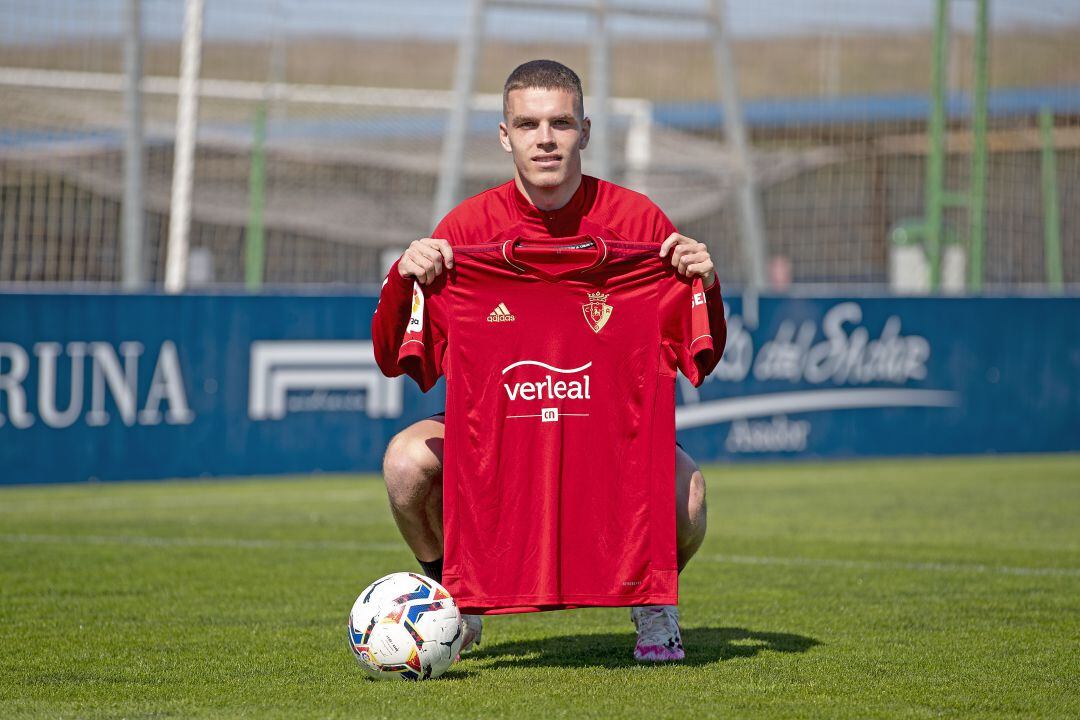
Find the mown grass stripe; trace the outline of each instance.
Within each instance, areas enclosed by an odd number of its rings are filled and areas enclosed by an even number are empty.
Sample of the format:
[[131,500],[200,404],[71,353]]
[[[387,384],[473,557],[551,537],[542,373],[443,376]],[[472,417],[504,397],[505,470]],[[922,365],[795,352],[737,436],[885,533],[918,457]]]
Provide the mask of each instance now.
[[172,537],[126,535],[119,536],[43,534],[0,534],[0,542],[13,543],[120,545],[128,545],[152,547],[208,547],[242,549],[299,550],[389,551],[408,551],[404,543],[370,543],[350,541],[302,541],[244,538]]
[[[5,534],[0,536],[0,542],[15,543],[40,543],[114,545],[132,545],[154,547],[213,547],[243,549],[271,549],[369,551],[393,552],[406,550],[403,543],[368,543],[353,541],[315,541],[238,538],[174,537],[117,535]],[[1080,568],[998,566],[975,563],[952,563],[854,560],[831,558],[789,557],[731,555],[704,555],[697,558],[723,564],[810,567],[822,567],[863,570],[898,570],[955,573],[983,573],[1028,576],[1050,576],[1073,577],[1080,576]]]
[[887,569],[953,573],[984,573],[1029,576],[1080,576],[1080,568],[1048,567],[1044,568],[988,565],[984,564],[920,562],[878,561],[852,560],[832,558],[782,557],[728,555],[714,555],[695,558],[718,563],[750,565],[768,565],[814,567],[826,567],[852,569],[879,570]]

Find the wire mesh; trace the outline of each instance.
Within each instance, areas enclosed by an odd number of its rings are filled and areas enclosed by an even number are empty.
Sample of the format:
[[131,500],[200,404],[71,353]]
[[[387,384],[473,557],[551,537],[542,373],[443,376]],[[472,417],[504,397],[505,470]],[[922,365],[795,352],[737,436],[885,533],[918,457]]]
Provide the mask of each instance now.
[[[380,279],[384,254],[430,232],[440,149],[452,95],[453,69],[468,4],[419,0],[392,4],[363,0],[207,0],[191,243],[193,285],[243,283],[255,119],[260,104],[267,106],[265,213],[266,283],[370,283]],[[924,213],[934,0],[784,0],[768,3],[728,0],[727,13],[764,209],[768,260],[775,288],[799,285],[888,287],[891,229]],[[124,0],[1,0],[0,60],[0,283],[118,283],[121,276],[120,226],[122,194]],[[1080,284],[1080,8],[1059,0],[1030,0],[1022,5],[991,1],[990,109],[985,276],[988,289],[1040,285],[1046,278],[1044,187],[1038,112],[1052,110],[1064,281]],[[634,158],[631,135],[644,127],[630,109],[614,114],[612,180],[646,191],[683,232],[709,244],[725,284],[745,280],[734,194],[739,173],[725,140],[710,39],[702,22],[620,16],[610,19],[612,94],[646,109],[647,165]],[[148,279],[159,285],[164,277],[183,3],[147,0],[143,4],[146,139],[144,255]],[[589,93],[595,24],[587,12],[499,7],[487,12],[477,91],[497,95],[508,72],[523,60],[549,56],[578,70]],[[970,184],[974,1],[952,0],[946,186],[959,192]],[[464,167],[464,192],[471,194],[509,179],[513,166],[497,144],[498,109],[473,111]],[[955,207],[946,213],[947,236],[964,246],[969,236],[967,213]],[[705,0],[660,0],[649,5],[658,10],[707,9]]]

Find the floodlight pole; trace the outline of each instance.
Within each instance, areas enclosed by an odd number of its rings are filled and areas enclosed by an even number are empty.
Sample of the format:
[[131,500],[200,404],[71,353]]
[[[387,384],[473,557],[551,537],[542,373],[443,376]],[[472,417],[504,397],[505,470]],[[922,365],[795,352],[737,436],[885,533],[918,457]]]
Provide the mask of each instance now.
[[165,283],[165,292],[178,293],[183,291],[186,284],[195,144],[197,128],[199,78],[204,0],[186,0],[182,47],[173,176]]
[[125,76],[124,105],[126,113],[126,126],[124,152],[124,180],[122,235],[122,288],[127,291],[136,291],[144,285],[143,255],[142,249],[144,198],[143,192],[144,146],[144,129],[142,95],[142,45],[141,0],[128,0],[124,47],[124,66]]

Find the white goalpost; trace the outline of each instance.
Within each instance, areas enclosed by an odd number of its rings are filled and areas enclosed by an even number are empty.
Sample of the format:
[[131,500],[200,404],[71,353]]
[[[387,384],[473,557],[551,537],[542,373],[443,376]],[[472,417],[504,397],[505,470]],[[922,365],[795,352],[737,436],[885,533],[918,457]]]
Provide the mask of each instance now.
[[165,272],[165,291],[171,293],[181,293],[186,286],[193,177],[199,95],[198,91],[204,0],[186,0],[178,97],[177,124],[167,254]]

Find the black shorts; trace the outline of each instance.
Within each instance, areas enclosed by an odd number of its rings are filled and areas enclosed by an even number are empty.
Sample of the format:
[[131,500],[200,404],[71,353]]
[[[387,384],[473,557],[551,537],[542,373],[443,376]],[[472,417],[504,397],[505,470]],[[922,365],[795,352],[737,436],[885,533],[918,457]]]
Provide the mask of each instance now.
[[[440,412],[436,413],[429,416],[425,419],[441,419],[445,424],[445,410]],[[676,446],[685,452],[685,449],[676,439],[675,444]]]

